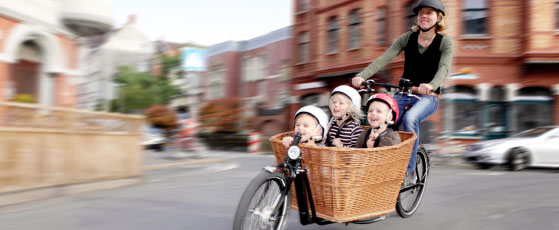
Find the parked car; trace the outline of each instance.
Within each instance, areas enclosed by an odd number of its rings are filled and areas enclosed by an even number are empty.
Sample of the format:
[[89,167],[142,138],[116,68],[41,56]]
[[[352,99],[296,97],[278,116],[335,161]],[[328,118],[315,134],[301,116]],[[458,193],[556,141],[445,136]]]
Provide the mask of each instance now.
[[145,125],[144,128],[143,136],[143,140],[140,144],[144,146],[144,149],[152,149],[156,151],[163,151],[166,143],[167,139],[161,130],[161,129],[153,127],[149,125]]
[[496,165],[504,165],[514,171],[523,169],[527,167],[559,167],[559,127],[555,126],[544,126],[524,131],[507,138],[501,139],[478,142],[467,147],[466,151],[463,153],[463,157],[466,162],[476,165],[480,168],[486,169]]

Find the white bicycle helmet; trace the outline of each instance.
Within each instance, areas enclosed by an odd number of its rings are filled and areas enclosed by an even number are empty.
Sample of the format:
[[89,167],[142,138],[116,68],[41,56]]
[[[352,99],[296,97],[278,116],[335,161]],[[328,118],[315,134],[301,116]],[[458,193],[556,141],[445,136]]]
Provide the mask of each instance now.
[[337,93],[341,93],[349,97],[352,102],[353,105],[358,109],[362,108],[361,107],[361,97],[359,93],[353,88],[349,86],[345,85],[342,85],[337,87],[332,91],[331,96],[332,96]]
[[328,129],[328,117],[326,113],[323,110],[316,106],[312,105],[308,105],[301,108],[295,113],[294,120],[296,120],[297,116],[305,113],[310,115],[314,117],[322,128],[322,135],[321,140],[325,140],[327,131]]

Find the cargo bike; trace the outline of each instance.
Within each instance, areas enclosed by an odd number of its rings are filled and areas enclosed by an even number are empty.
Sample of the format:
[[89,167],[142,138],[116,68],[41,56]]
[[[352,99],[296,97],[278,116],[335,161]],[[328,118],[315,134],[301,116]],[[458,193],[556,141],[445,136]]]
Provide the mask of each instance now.
[[[294,132],[279,133],[269,139],[272,146],[277,164],[265,167],[248,185],[238,205],[233,226],[233,230],[258,229],[284,229],[291,209],[298,210],[300,223],[306,225],[314,223],[321,225],[336,223],[368,224],[384,219],[380,218],[395,211],[402,217],[406,218],[412,216],[419,206],[424,193],[429,170],[429,154],[420,144],[417,151],[416,177],[403,183],[416,135],[410,132],[397,131],[403,142],[391,146],[372,148],[313,147],[299,144],[300,134],[296,133],[292,144],[287,150],[282,144],[282,138]],[[367,87],[366,92],[374,92],[373,86],[383,87],[390,91],[396,88],[396,92],[413,97],[411,82],[401,78],[399,86],[385,83],[376,83],[370,80],[364,83]]]

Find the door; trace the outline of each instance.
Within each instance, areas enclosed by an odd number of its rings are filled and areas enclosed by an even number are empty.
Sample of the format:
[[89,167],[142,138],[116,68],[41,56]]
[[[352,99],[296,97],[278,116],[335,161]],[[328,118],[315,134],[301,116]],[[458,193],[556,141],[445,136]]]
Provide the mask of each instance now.
[[25,94],[32,96],[36,103],[38,100],[38,83],[39,69],[40,65],[39,63],[25,60],[19,60],[18,62],[12,65],[10,79],[14,88],[14,96],[18,95]]

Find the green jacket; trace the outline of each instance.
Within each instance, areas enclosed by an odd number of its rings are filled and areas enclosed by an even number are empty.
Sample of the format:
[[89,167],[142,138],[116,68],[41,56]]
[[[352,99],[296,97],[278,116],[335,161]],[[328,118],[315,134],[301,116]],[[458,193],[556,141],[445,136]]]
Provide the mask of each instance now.
[[[399,37],[389,48],[383,55],[378,58],[373,62],[367,66],[364,70],[357,74],[357,77],[360,77],[366,80],[377,72],[403,51],[408,42],[409,38],[413,32],[409,31]],[[432,81],[428,83],[434,89],[440,88],[444,80],[450,73],[450,69],[452,61],[454,47],[453,42],[448,36],[443,35],[443,37],[439,49],[442,52],[437,73],[436,74]],[[428,47],[423,47],[420,45],[418,45],[419,52],[424,53]]]

